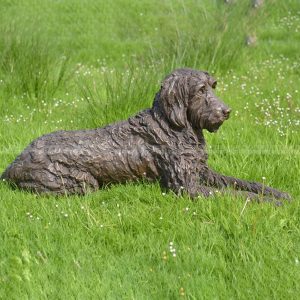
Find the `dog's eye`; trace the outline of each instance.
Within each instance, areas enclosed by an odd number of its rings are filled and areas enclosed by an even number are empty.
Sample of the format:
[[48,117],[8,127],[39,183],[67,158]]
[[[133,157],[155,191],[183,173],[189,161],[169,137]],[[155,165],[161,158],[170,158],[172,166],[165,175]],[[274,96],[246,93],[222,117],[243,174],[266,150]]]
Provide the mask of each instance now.
[[206,87],[204,84],[201,88],[200,86],[199,93],[200,93],[204,94],[206,91]]

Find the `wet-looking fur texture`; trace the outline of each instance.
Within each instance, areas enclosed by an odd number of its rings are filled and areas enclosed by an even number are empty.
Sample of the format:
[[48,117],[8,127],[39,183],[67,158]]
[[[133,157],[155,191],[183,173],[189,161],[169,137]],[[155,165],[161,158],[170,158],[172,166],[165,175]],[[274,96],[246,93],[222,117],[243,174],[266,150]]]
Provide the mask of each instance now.
[[91,130],[65,131],[59,131],[42,136],[32,142],[2,174],[2,179],[17,187],[39,193],[47,193],[59,195],[72,194],[84,194],[98,189],[110,183],[123,183],[144,178],[150,181],[159,180],[162,189],[172,191],[178,195],[184,193],[188,194],[191,198],[213,195],[217,190],[225,193],[227,187],[232,187],[231,192],[255,199],[289,199],[289,195],[264,185],[218,174],[208,167],[203,130],[215,132],[229,116],[230,108],[214,95],[213,90],[216,86],[216,81],[206,72],[189,69],[177,69],[164,79],[158,92],[155,97],[152,108],[140,112],[126,121],[122,121],[105,127]]

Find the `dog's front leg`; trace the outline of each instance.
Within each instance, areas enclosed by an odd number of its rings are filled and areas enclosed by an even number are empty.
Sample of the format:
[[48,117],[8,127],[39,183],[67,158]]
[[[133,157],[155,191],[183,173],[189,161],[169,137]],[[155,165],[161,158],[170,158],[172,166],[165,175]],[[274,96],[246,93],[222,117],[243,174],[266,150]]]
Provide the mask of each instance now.
[[273,197],[279,199],[283,199],[290,200],[291,198],[289,194],[280,191],[257,182],[252,182],[232,177],[219,174],[214,171],[209,169],[210,168],[206,168],[200,171],[200,180],[208,186],[215,187],[221,189],[228,187],[230,187],[236,190],[245,191],[256,194],[260,194],[266,196]]
[[[225,185],[223,181],[218,182],[215,180],[210,182],[210,184],[201,184],[198,176],[199,172],[196,172],[190,169],[178,168],[180,167],[174,164],[159,170],[161,171],[160,184],[163,190],[169,190],[173,191],[177,195],[188,194],[192,199],[205,198],[213,196],[222,195],[231,195],[235,196],[242,197],[250,201],[261,202],[272,202],[273,198],[269,196],[264,196],[254,192],[246,190],[236,190],[232,191],[224,189],[226,187],[230,185],[228,184]],[[218,174],[214,173],[216,180]],[[223,180],[224,176],[220,175]],[[275,203],[279,205],[282,203]],[[219,189],[218,191],[216,187]]]
[[214,194],[214,189],[211,187],[203,185],[200,185],[199,173],[202,167],[202,166],[195,158],[197,154],[191,151],[187,152],[180,153],[171,150],[164,153],[163,157],[158,160],[158,167],[160,178],[160,184],[162,189],[167,190],[173,191],[177,195],[188,194],[192,198],[202,197],[203,196],[208,197]]

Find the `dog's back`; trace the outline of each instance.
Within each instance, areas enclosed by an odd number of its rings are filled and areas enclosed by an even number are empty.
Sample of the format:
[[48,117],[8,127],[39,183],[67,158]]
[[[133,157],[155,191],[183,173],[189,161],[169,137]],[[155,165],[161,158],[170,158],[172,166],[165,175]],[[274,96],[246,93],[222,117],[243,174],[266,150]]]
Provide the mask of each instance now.
[[[97,189],[99,186],[111,183],[120,183],[141,178],[145,178],[151,180],[157,177],[157,171],[152,156],[149,152],[148,145],[144,140],[146,137],[134,132],[134,130],[127,120],[101,128],[90,130],[68,131],[58,131],[40,137],[32,142],[15,160],[5,171],[2,175],[1,178],[21,188],[32,190],[36,192],[52,192],[60,194],[67,192],[73,193],[72,186],[75,188],[74,192],[79,193],[85,193],[85,188]],[[138,118],[137,116],[130,119]]]

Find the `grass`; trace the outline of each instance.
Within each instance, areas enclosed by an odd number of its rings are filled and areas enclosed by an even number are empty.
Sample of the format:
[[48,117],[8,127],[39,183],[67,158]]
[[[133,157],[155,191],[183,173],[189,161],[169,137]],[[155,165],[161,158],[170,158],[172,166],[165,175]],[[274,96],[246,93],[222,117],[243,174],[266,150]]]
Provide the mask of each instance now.
[[[0,1],[0,116],[1,120],[0,141],[0,164],[1,172],[35,137],[59,129],[77,129],[98,127],[123,119],[151,105],[162,78],[174,68],[185,66],[209,70],[219,81],[216,94],[232,107],[232,115],[217,134],[207,134],[210,167],[225,174],[261,182],[290,192],[294,201],[281,207],[268,204],[245,203],[244,199],[223,196],[191,202],[187,197],[176,198],[171,193],[163,194],[158,185],[144,182],[116,185],[83,197],[41,197],[0,185],[0,298],[7,299],[204,299],[297,299],[300,292],[299,170],[300,166],[299,144],[300,140],[299,57],[300,6],[298,0],[268,1],[259,9],[252,9],[249,1],[240,1],[227,5],[222,1],[144,1],[135,2],[116,0],[109,3],[93,1],[39,1]],[[254,47],[245,47],[245,38],[248,34],[256,35],[257,43]]]

